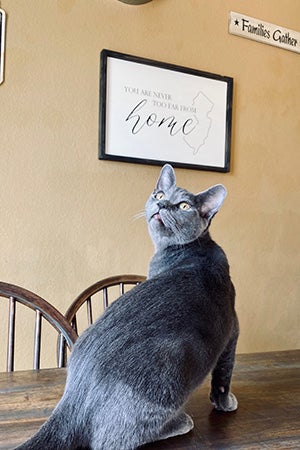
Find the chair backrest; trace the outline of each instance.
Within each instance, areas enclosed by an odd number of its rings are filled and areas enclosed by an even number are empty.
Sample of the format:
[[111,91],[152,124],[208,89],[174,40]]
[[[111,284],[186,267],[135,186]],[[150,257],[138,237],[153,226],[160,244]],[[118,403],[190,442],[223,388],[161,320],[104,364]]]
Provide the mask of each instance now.
[[[65,315],[66,318],[78,334],[77,314],[80,308],[86,303],[86,311],[87,315],[86,326],[93,324],[93,304],[96,299],[94,295],[100,293],[100,298],[102,298],[102,310],[104,311],[112,301],[127,291],[128,287],[131,288],[145,281],[146,277],[144,276],[132,274],[124,274],[105,278],[95,283],[86,289],[79,295],[77,296],[68,309]],[[119,289],[117,291],[110,288],[116,287],[117,285]],[[99,295],[97,297],[99,300]]]
[[[14,371],[15,353],[16,318],[17,316],[17,303],[22,304],[31,309],[35,312],[33,362],[32,369],[39,369],[41,358],[41,340],[42,320],[43,318],[54,327],[66,344],[70,350],[77,339],[77,334],[63,315],[53,306],[39,296],[21,287],[10,284],[4,282],[0,282],[0,298],[4,298],[8,299],[8,327],[7,350],[7,357],[6,372]],[[64,360],[64,355],[61,350],[58,355],[57,367],[62,367],[65,365]],[[55,342],[55,351],[57,350]]]

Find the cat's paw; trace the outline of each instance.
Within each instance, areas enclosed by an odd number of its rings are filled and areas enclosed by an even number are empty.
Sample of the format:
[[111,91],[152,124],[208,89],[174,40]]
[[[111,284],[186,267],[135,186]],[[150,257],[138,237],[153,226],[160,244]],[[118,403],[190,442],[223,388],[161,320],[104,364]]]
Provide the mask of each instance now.
[[177,431],[180,431],[180,434],[185,434],[192,430],[194,427],[194,423],[192,419],[188,414],[184,413],[184,418],[182,421],[180,429]]
[[230,392],[227,394],[219,393],[216,395],[211,393],[210,398],[210,400],[215,409],[219,411],[228,412],[235,411],[238,407],[238,402],[234,394]]
[[192,430],[194,427],[194,423],[191,417],[187,414],[183,412],[177,416],[166,423],[161,431],[159,436],[156,440],[163,440],[168,438],[185,434]]

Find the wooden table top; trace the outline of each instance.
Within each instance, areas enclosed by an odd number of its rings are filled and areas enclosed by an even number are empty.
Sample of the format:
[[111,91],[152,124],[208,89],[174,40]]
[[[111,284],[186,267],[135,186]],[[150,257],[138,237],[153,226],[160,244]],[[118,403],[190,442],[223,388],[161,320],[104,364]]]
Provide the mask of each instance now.
[[[192,395],[187,405],[187,411],[193,418],[196,427],[187,435],[143,446],[143,450],[168,449],[176,450],[195,449],[300,449],[300,350],[293,351],[238,355],[232,383],[232,390],[238,398],[239,406],[237,411],[230,413],[221,413],[213,410],[208,400],[209,379]],[[0,373],[0,449],[11,449],[31,436],[47,418],[63,393],[66,374],[65,369],[46,369],[38,371],[23,371],[11,373]]]

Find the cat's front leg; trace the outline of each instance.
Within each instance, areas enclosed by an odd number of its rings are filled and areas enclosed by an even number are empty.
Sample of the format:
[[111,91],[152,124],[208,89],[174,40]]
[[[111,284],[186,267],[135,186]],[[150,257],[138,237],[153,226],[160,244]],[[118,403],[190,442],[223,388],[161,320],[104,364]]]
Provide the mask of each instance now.
[[220,356],[212,373],[210,400],[216,410],[227,412],[234,411],[238,408],[238,402],[234,394],[230,392],[230,385],[233,368],[234,365],[236,345],[238,337],[238,325],[236,328],[226,347]]
[[216,394],[210,394],[210,398],[211,402],[216,410],[220,411],[227,412],[235,411],[238,407],[238,402],[236,397],[232,392],[228,392],[227,394],[220,393]]

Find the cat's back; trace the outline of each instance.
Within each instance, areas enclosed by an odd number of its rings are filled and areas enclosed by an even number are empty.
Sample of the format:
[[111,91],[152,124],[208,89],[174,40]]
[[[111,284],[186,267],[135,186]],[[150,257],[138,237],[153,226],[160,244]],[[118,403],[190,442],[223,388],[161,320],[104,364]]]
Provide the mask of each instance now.
[[225,254],[212,240],[208,249],[197,244],[189,246],[185,249],[181,248],[171,250],[163,256],[164,261],[156,261],[154,265],[159,264],[160,270],[154,273],[144,282],[134,288],[116,300],[84,335],[79,341],[86,339],[91,345],[93,340],[97,340],[97,345],[102,346],[101,342],[115,342],[115,346],[121,344],[125,346],[126,340],[131,342],[168,334],[178,338],[181,332],[186,335],[195,331],[201,332],[209,324],[210,332],[206,330],[205,333],[214,333],[214,326],[218,321],[218,316],[226,324],[226,318],[230,319],[234,292],[229,273],[229,268]]

